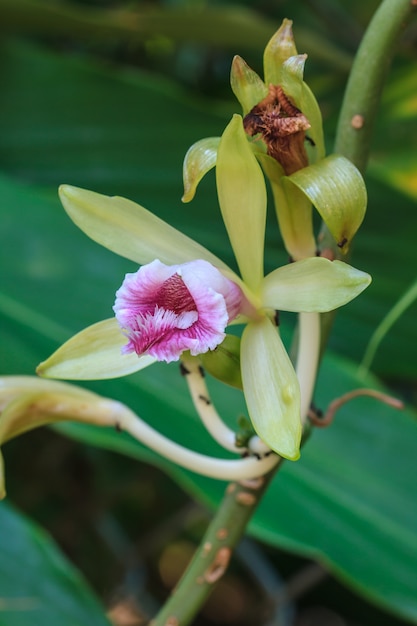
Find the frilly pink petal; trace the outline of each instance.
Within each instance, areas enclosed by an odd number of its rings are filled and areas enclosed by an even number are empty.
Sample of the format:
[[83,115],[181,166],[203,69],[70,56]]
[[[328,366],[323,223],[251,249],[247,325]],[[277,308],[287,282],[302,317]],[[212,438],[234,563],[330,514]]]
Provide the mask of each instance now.
[[128,338],[128,343],[123,349],[124,353],[135,352],[139,355],[146,353],[158,359],[168,362],[178,360],[183,351],[189,350],[192,355],[197,355],[214,349],[223,341],[227,324],[239,314],[242,304],[243,296],[239,287],[208,262],[199,260],[179,265],[168,266],[157,260],[143,266],[135,273],[127,274],[122,285],[116,294],[116,301],[113,308],[118,322]]

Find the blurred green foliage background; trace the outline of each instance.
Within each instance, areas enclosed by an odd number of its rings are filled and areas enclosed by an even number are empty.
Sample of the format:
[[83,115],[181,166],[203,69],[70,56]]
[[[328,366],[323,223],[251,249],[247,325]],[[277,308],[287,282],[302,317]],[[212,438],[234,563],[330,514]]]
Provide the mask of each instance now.
[[[0,257],[1,375],[34,374],[35,366],[75,332],[110,315],[115,291],[133,265],[91,242],[69,221],[57,199],[57,185],[67,183],[135,200],[233,263],[217,204],[213,176],[205,177],[192,204],[182,206],[182,159],[190,144],[205,136],[220,134],[233,112],[240,112],[228,85],[232,55],[239,54],[261,74],[263,48],[284,17],[292,19],[298,51],[308,53],[306,77],[323,111],[327,149],[331,152],[339,110],[350,65],[362,35],[379,2],[372,0],[254,0],[227,2],[166,0],[158,2],[0,0]],[[407,401],[409,407],[401,414],[370,399],[358,399],[340,411],[333,428],[315,433],[297,464],[287,463],[274,481],[251,526],[252,535],[262,542],[244,541],[228,577],[196,624],[399,624],[417,621],[417,511],[415,481],[417,466],[416,384],[417,376],[416,302],[408,308],[381,343],[368,375],[358,368],[375,327],[417,279],[417,104],[416,89],[417,21],[405,30],[386,86],[376,126],[367,179],[370,208],[354,244],[352,263],[373,275],[372,287],[338,313],[319,379],[316,402],[323,409],[334,397],[359,386],[386,387]],[[123,435],[67,423],[54,432],[42,428],[4,446],[9,497],[0,507],[0,626],[107,624],[101,605],[115,608],[111,615],[114,624],[141,624],[141,615],[151,614],[172,586],[208,518],[208,510],[219,501],[225,485],[179,470]],[[176,367],[161,364],[122,380],[89,384],[90,388],[126,403],[161,431],[195,449],[219,453],[199,423]],[[240,395],[209,380],[218,407],[232,426],[244,408]],[[266,242],[266,269],[287,261],[271,211]],[[69,561],[39,528],[12,508],[14,504],[52,533]],[[294,319],[283,315],[284,336],[289,337]],[[297,590],[303,574],[308,583]],[[133,619],[123,623],[123,611]]]

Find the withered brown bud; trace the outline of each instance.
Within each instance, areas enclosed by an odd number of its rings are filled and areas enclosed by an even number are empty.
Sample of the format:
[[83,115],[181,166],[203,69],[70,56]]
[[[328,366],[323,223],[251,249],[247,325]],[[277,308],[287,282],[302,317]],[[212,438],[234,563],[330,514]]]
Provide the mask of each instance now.
[[280,85],[270,85],[268,95],[251,110],[245,117],[243,122],[246,133],[252,136],[260,134],[266,145],[268,154],[279,162],[287,175],[291,174],[308,165],[308,159],[305,147],[305,131],[310,128],[310,123],[300,110],[294,106]]

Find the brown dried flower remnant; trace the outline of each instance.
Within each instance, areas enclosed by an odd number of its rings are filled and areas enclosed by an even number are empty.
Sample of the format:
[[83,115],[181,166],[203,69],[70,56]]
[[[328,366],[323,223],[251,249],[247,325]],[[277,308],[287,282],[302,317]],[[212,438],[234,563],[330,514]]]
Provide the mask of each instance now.
[[252,136],[260,134],[266,145],[268,154],[280,163],[287,176],[308,165],[308,159],[305,147],[305,131],[310,128],[310,123],[300,110],[294,106],[280,85],[270,85],[268,95],[251,110],[245,117],[243,122],[246,133]]

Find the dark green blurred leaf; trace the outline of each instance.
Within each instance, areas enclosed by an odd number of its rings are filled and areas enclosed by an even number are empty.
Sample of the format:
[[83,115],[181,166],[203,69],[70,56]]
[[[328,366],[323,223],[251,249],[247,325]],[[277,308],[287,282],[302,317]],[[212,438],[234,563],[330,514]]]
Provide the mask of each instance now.
[[55,626],[109,626],[109,622],[81,576],[64,558],[46,533],[15,511],[7,503],[1,502],[0,510],[0,626],[26,626],[30,625]]
[[[208,2],[194,6],[190,4],[174,6],[170,2],[165,6],[153,6],[148,2],[138,3],[133,7],[96,8],[65,1],[55,2],[40,0],[0,0],[0,28],[9,36],[13,33],[56,38],[64,37],[73,42],[99,42],[131,46],[139,43],[156,47],[160,45],[170,48],[184,42],[231,50],[257,50],[261,53],[266,43],[279,26],[279,20],[268,19],[259,12],[248,7],[225,2],[223,6]],[[307,52],[344,72],[350,70],[351,56],[341,49],[337,40],[333,43],[311,28],[299,27],[297,31],[298,44],[302,52]]]

